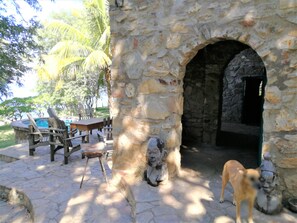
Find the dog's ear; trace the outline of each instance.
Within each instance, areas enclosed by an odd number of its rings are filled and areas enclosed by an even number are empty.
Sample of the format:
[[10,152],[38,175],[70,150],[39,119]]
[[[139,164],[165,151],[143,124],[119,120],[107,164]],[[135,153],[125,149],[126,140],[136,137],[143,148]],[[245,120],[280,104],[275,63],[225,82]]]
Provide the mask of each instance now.
[[239,172],[241,174],[245,177],[247,174],[247,170],[244,170],[240,169]]

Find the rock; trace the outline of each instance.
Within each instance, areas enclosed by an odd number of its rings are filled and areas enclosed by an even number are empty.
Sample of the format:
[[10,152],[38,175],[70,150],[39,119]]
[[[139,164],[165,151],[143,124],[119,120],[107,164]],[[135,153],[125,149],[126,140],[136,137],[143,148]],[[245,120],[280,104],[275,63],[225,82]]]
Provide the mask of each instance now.
[[135,53],[130,54],[124,58],[125,64],[125,69],[129,78],[132,79],[139,79],[141,76],[143,72],[144,66],[144,62],[139,53],[137,52],[133,52]]
[[189,14],[197,12],[201,9],[201,5],[200,4],[196,2],[195,4],[190,6],[187,10],[188,15]]
[[273,140],[276,147],[278,149],[280,153],[285,154],[297,154],[296,142],[295,141],[296,136],[289,135],[285,135],[285,139],[280,138],[276,138]]
[[180,116],[183,112],[183,103],[184,99],[183,99],[182,95],[178,95],[180,96],[173,97],[169,97],[167,101],[167,106],[170,112],[173,113],[180,114]]
[[148,79],[150,80],[146,80],[141,83],[138,88],[138,92],[144,94],[161,93],[162,93],[166,92],[166,88],[161,84],[160,83],[160,82],[155,79]]
[[187,33],[188,31],[188,29],[186,25],[180,22],[178,22],[174,23],[171,27],[171,31],[173,32],[182,33]]
[[287,50],[296,50],[297,48],[297,37],[287,36],[286,37],[281,39],[278,44],[280,49]]
[[181,35],[177,33],[173,33],[168,36],[166,44],[166,48],[170,49],[174,49],[180,46],[181,42]]
[[277,104],[281,102],[281,92],[277,86],[270,86],[272,87],[267,87],[266,90],[265,94],[265,98],[269,103],[273,104]]
[[173,148],[178,147],[181,143],[181,136],[178,134],[176,129],[169,129],[171,130],[166,130],[161,133],[163,139],[164,137],[165,141],[165,144],[167,148]]
[[288,174],[284,179],[286,185],[289,190],[289,191],[293,191],[297,184],[297,174]]
[[278,159],[277,165],[282,168],[297,168],[297,157],[294,157],[290,158],[283,158],[279,160]]
[[138,117],[152,119],[158,119],[162,120],[170,116],[170,113],[167,106],[164,102],[163,100],[159,100],[156,98],[148,98],[148,100],[144,102],[145,103],[138,106],[138,107],[135,115]]
[[129,83],[129,85],[128,83],[125,89],[125,92],[127,96],[127,97],[131,98],[135,96],[135,88],[133,84]]
[[294,0],[279,0],[279,8],[282,9],[297,8],[297,2]]

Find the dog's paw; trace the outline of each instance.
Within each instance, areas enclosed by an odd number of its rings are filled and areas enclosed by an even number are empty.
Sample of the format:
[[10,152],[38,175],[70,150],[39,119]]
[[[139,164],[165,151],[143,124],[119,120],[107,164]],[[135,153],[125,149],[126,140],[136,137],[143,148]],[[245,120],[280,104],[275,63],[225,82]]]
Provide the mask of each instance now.
[[224,199],[222,198],[220,198],[219,202],[222,203],[224,202]]

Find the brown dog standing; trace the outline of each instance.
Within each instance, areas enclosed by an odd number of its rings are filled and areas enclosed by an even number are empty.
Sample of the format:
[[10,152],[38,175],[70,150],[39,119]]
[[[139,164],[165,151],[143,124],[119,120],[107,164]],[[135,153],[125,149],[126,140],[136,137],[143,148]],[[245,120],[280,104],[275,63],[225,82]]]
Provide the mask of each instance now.
[[222,188],[220,200],[221,203],[224,202],[224,191],[227,184],[230,181],[234,191],[233,198],[233,204],[236,205],[236,223],[241,223],[240,210],[241,203],[244,199],[248,201],[248,222],[253,223],[252,208],[253,210],[254,203],[257,193],[257,191],[260,187],[260,181],[259,183],[260,174],[258,170],[254,169],[245,169],[242,164],[234,160],[230,160],[225,163],[223,170],[222,177]]

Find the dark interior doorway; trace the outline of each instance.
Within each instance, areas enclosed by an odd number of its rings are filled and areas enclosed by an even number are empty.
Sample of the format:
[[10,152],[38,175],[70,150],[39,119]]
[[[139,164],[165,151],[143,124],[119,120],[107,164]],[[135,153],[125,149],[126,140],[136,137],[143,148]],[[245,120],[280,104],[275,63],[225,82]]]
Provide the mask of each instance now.
[[[262,114],[266,73],[264,65],[260,57],[248,46],[239,42],[227,40],[208,45],[199,51],[195,57],[189,63],[186,68],[186,73],[184,79],[184,113],[182,118],[183,130],[183,138],[181,150],[182,157],[187,154],[192,148],[209,148],[205,150],[223,151],[222,162],[232,159],[238,159],[243,163],[249,163],[253,166],[255,166],[259,158],[262,134],[261,130],[262,126]],[[182,160],[182,165],[186,165],[185,162],[186,158]],[[255,160],[254,164],[251,160]],[[224,160],[224,153],[226,156]]]
[[260,126],[262,117],[263,97],[264,87],[263,82],[263,78],[253,77],[247,77],[245,78],[244,79],[244,95],[243,100],[242,119],[242,123],[249,125],[251,125]]

